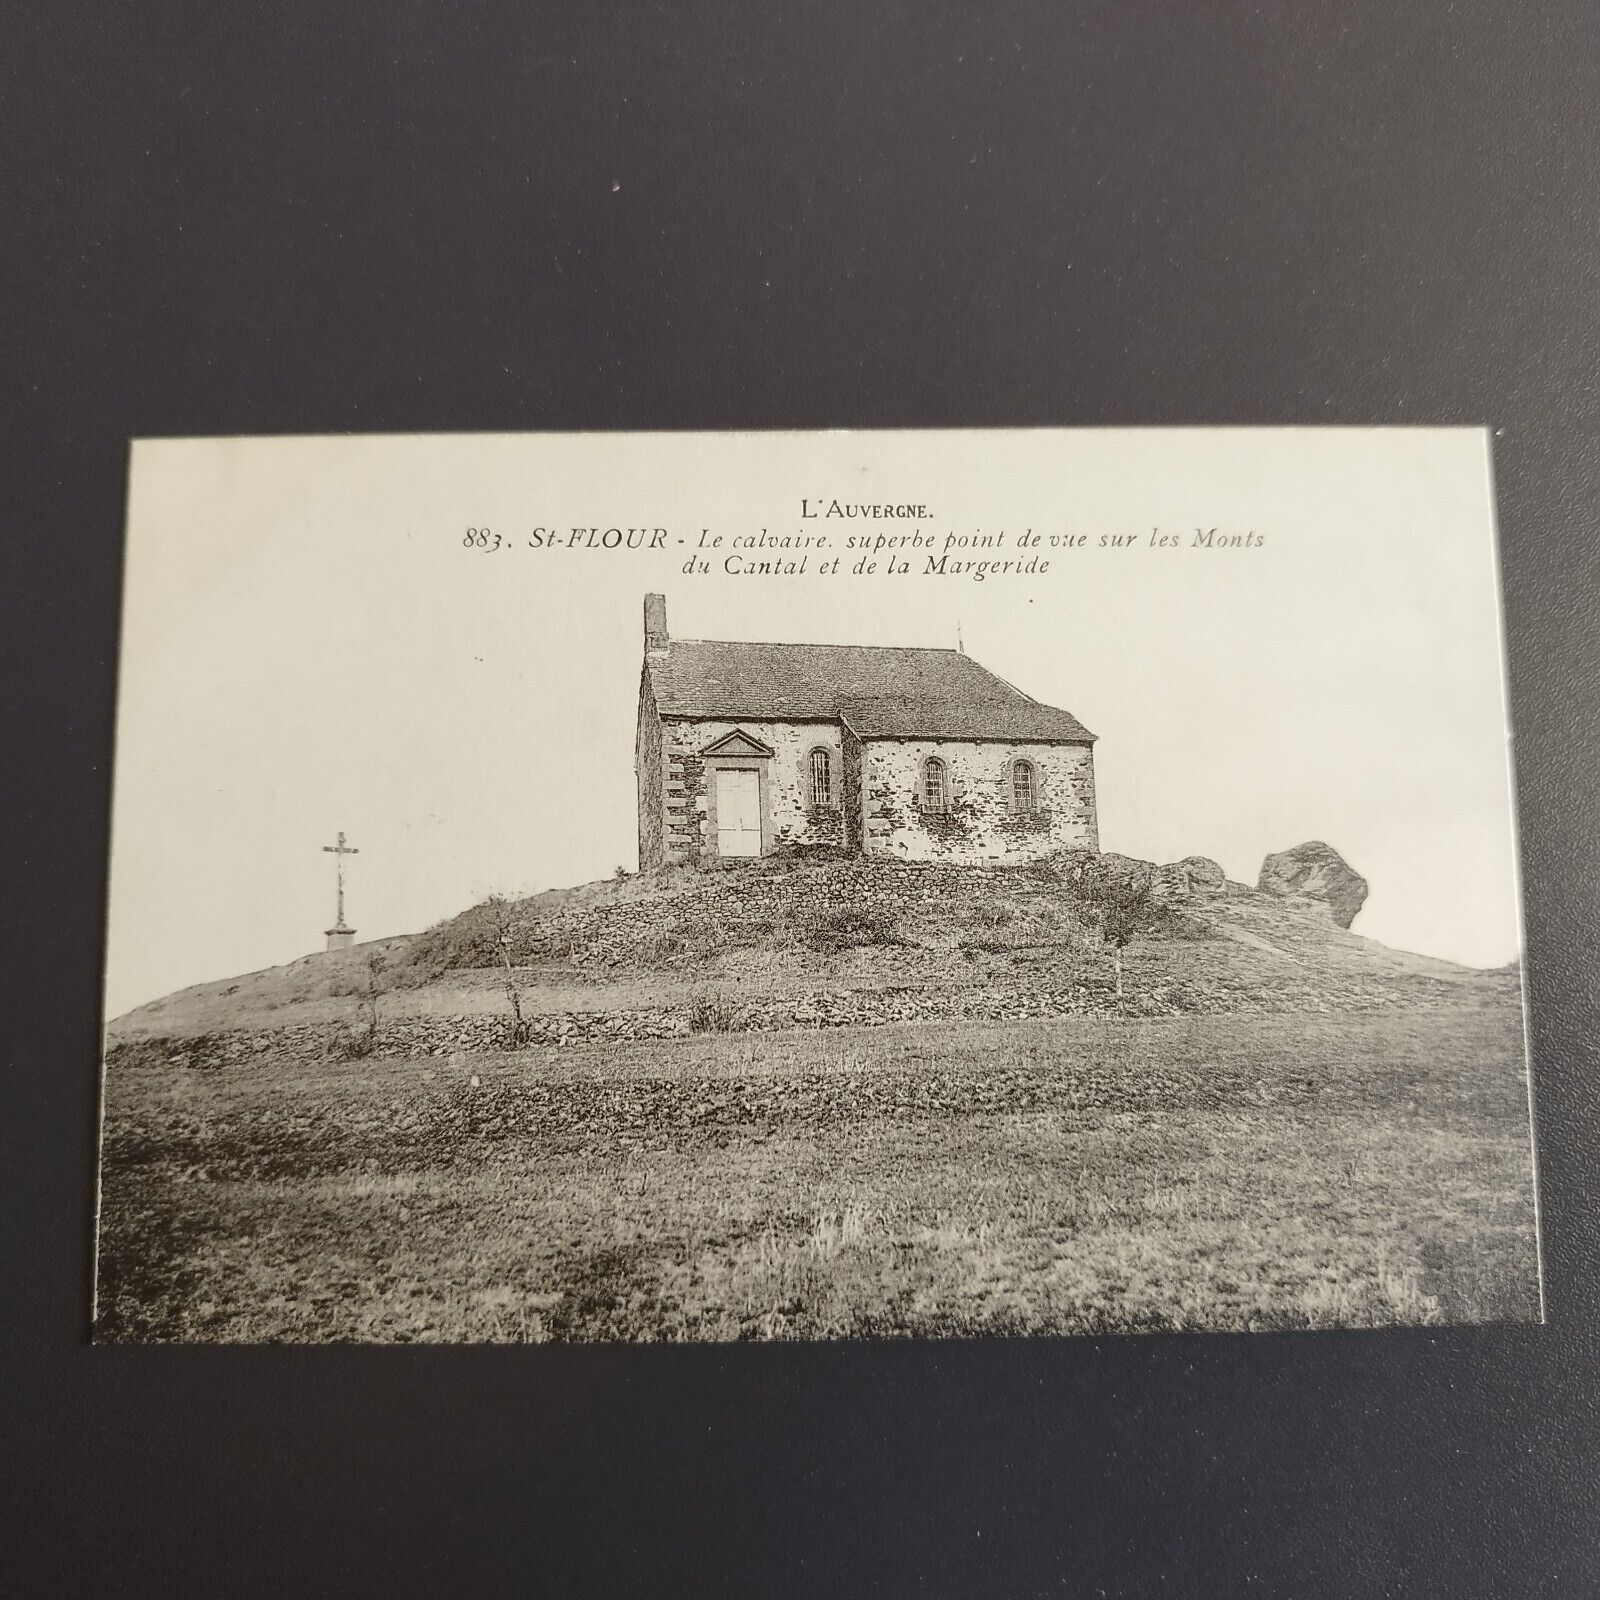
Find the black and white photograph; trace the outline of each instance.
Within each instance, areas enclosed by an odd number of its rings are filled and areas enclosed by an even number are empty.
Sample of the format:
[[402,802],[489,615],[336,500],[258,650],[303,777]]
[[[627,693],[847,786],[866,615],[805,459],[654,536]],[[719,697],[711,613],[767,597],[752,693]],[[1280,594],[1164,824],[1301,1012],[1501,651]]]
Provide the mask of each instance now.
[[929,1339],[1191,1331],[1272,1332],[1541,1321],[1541,1280],[1491,452],[1484,429],[1229,429],[381,436],[143,440],[133,446],[113,797],[94,1336],[98,1342],[331,1343]]

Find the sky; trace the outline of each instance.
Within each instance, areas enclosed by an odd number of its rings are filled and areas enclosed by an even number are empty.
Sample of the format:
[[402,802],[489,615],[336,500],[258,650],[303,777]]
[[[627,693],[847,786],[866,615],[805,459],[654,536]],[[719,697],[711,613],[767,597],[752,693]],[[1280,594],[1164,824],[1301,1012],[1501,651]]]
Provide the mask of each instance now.
[[[1161,862],[1201,853],[1252,884],[1265,854],[1314,838],[1333,844],[1372,886],[1353,930],[1397,947],[1492,966],[1518,953],[1519,926],[1488,443],[1480,429],[1193,430],[420,436],[138,441],[132,462],[112,833],[107,1015],[186,986],[282,963],[319,948],[334,914],[332,842],[341,828],[361,854],[348,859],[347,914],[362,940],[424,928],[485,896],[585,882],[635,864],[634,728],[644,593],[664,592],[674,636],[878,644],[955,645],[1037,699],[1067,708],[1094,732],[1102,847]],[[973,578],[926,572],[927,550],[909,552],[910,573],[855,572],[845,538],[917,532],[935,537],[1006,534],[1006,548],[951,551],[958,559],[1040,559],[1048,571]],[[731,547],[759,532],[827,537],[800,575],[723,570],[771,556]],[[536,531],[666,529],[657,550],[529,545]],[[920,518],[869,521],[800,514],[831,501],[922,505]],[[1196,528],[1256,537],[1246,548],[1193,548]],[[724,543],[685,573],[701,536]],[[499,549],[469,547],[467,529],[488,529]]]

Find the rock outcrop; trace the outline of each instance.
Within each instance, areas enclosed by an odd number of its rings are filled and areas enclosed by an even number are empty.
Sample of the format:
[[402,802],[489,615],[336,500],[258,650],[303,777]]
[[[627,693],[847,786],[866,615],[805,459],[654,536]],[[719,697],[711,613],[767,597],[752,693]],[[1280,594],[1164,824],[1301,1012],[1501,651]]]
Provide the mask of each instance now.
[[1170,899],[1207,898],[1226,894],[1226,876],[1222,866],[1213,859],[1200,856],[1191,856],[1158,868],[1156,878],[1160,890]]
[[1263,862],[1257,886],[1260,891],[1288,898],[1297,898],[1324,904],[1333,921],[1340,927],[1348,929],[1364,903],[1369,889],[1367,881],[1350,867],[1336,850],[1322,841],[1310,841],[1281,852],[1268,855]]

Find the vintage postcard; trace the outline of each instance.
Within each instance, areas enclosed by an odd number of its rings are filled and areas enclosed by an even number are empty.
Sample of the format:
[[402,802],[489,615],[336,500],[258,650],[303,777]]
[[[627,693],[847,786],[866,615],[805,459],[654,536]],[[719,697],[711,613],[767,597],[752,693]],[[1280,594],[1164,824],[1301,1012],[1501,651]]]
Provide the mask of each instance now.
[[1540,1320],[1540,1273],[1489,437],[1469,429],[1202,429],[367,437],[142,441],[133,446],[113,816],[95,1338],[109,1342],[698,1341],[1249,1331]]

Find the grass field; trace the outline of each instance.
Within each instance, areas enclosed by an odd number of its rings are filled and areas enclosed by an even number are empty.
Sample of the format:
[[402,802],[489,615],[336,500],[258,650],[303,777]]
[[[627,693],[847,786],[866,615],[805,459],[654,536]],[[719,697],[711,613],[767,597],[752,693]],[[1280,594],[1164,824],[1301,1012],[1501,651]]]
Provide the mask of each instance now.
[[114,1071],[107,1080],[98,1338],[119,1340],[324,1341],[716,1340],[1291,1328],[1536,1319],[1539,1314],[1528,1120],[1518,1012],[1474,1006],[1393,1014],[1112,1021],[1078,1018],[691,1038],[467,1059],[194,1070],[154,1062]]

